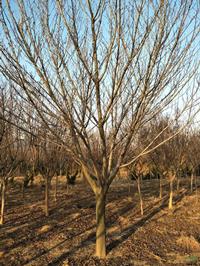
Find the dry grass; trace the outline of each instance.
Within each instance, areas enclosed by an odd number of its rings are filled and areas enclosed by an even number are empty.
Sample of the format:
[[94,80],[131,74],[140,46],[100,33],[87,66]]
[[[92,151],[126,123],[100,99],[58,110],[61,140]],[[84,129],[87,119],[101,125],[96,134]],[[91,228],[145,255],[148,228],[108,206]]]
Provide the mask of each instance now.
[[182,236],[177,240],[177,244],[187,251],[193,251],[191,252],[200,251],[200,243],[192,236]]

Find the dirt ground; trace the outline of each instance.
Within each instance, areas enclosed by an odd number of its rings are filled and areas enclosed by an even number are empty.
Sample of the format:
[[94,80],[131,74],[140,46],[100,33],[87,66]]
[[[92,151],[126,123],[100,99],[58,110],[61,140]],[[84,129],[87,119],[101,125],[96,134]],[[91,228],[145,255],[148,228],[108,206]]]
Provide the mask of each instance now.
[[159,189],[158,181],[151,182],[147,181],[143,182],[144,205],[145,209],[143,218],[141,218],[138,195],[134,184],[130,192],[126,183],[115,183],[110,189],[107,199],[106,211],[107,231],[107,250],[108,254],[106,260],[99,260],[93,255],[95,251],[95,205],[93,193],[85,183],[78,183],[68,191],[60,179],[59,184],[57,202],[53,198],[54,182],[52,185],[50,215],[47,219],[44,214],[44,189],[39,184],[35,184],[26,190],[24,200],[17,186],[9,189],[6,200],[6,207],[5,224],[0,227],[0,265],[4,266],[27,265],[31,266],[60,265],[80,266],[85,265],[89,266],[98,265],[139,265],[200,265],[200,190],[193,194],[189,193],[189,180],[185,180],[181,186],[179,193],[174,196],[174,207],[172,211],[167,210],[168,198],[166,183],[165,194],[162,200],[158,199]]

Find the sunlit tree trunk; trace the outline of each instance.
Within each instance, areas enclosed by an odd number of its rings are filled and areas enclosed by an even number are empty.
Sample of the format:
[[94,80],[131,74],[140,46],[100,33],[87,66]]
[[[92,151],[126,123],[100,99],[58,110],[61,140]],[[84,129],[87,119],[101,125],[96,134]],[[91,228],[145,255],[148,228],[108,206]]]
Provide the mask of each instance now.
[[106,197],[104,192],[102,191],[101,191],[96,194],[96,256],[100,258],[105,258],[106,256],[106,234],[105,217],[105,205]]
[[163,193],[162,181],[162,177],[160,174],[159,185],[159,189],[160,187],[159,192],[159,198],[162,199]]
[[1,215],[0,224],[2,225],[4,223],[4,219],[5,205],[5,200],[6,186],[4,178],[2,181],[1,188]]
[[193,192],[193,186],[194,176],[193,171],[191,175],[190,184],[191,192]]
[[141,177],[139,176],[137,180],[138,194],[139,194],[140,206],[141,215],[143,216],[144,212],[143,207],[143,201],[141,189]]
[[170,180],[170,185],[169,200],[169,206],[168,204],[169,209],[172,209],[173,207],[173,180]]

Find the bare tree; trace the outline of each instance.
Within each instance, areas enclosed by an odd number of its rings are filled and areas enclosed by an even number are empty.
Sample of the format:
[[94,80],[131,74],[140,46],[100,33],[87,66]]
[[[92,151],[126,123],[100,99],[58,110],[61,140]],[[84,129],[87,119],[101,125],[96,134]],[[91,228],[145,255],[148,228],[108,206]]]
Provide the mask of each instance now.
[[[186,113],[192,109],[185,108],[181,97],[188,97],[187,103],[191,104],[195,98],[196,87],[195,76],[198,72],[199,66],[197,60],[199,36],[199,6],[196,0],[188,0],[179,2],[173,1],[152,1],[148,0],[132,1],[84,1],[45,1],[3,0],[1,4],[0,14],[1,18],[0,70],[4,77],[12,82],[20,100],[34,107],[46,128],[48,136],[54,136],[54,141],[59,145],[63,145],[81,168],[96,197],[96,219],[97,223],[96,238],[96,253],[98,257],[105,257],[106,251],[105,206],[107,192],[120,167],[130,165],[140,156],[149,152],[157,147],[152,140],[140,153],[127,158],[127,154],[134,145],[134,141],[140,128],[160,112],[167,112],[167,108],[175,103],[181,106]],[[92,142],[93,135],[97,136],[97,143]],[[99,160],[96,160],[96,150],[98,150]],[[24,110],[25,116],[31,116]]]
[[[186,167],[185,162],[186,164],[186,154],[187,150],[186,149],[187,137],[184,129],[180,133],[170,140],[159,147],[150,154],[147,159],[154,169],[157,174],[159,178],[159,196],[162,200],[163,192],[163,184],[166,176],[170,184],[173,175],[170,173],[174,172],[177,182],[177,191],[179,191],[179,184],[182,172],[184,167]],[[178,114],[175,118],[174,124],[171,118],[163,116],[160,116],[155,119],[151,121],[151,123],[141,130],[139,138],[140,144],[140,150],[144,148],[151,139],[153,139],[157,136],[156,142],[153,144],[155,145],[164,141],[181,127],[180,121],[177,120]],[[158,136],[159,132],[163,131],[165,128],[164,133]],[[174,186],[170,185],[171,189]]]
[[[7,166],[6,168],[7,160],[7,156],[5,156],[5,153],[3,157],[2,155],[5,151],[6,153],[6,149],[9,144],[5,140],[6,136],[8,132],[8,125],[5,121],[1,120],[0,123],[0,149],[1,153],[0,158],[0,182],[1,202],[1,213],[0,224],[3,224],[4,222],[4,218],[5,200],[6,186],[7,172],[6,174]],[[6,88],[1,87],[0,102],[0,112],[2,117],[5,117],[6,100],[6,96],[4,92],[4,89]]]
[[192,193],[194,189],[194,182],[195,184],[195,188],[197,193],[197,178],[198,170],[200,163],[200,157],[199,148],[200,142],[199,144],[200,139],[199,132],[200,131],[192,129],[192,127],[191,127],[188,134],[187,139],[187,146],[186,161],[187,167],[189,171],[190,177],[190,189]]
[[[16,156],[17,144],[16,146],[17,140],[15,135],[15,131],[9,122],[7,122],[4,120],[0,120],[0,183],[1,203],[0,224],[4,224],[4,219],[6,195],[6,186],[10,177],[13,175],[17,167],[17,160]],[[13,107],[13,101],[5,87],[0,87],[1,91],[0,92],[0,116],[5,118],[6,120],[11,121],[12,117],[7,115],[6,112],[6,108],[9,108],[11,111]]]
[[168,207],[170,211],[173,207],[173,189],[174,181],[176,177],[176,176],[174,172],[170,170],[169,170],[165,172],[164,173],[165,177],[168,179],[169,183],[169,200]]
[[143,198],[141,189],[141,185],[142,177],[149,173],[149,169],[150,171],[148,164],[143,160],[138,160],[135,164],[131,166],[131,170],[130,171],[132,179],[134,178],[136,180],[138,192],[140,204],[141,217],[144,213]]

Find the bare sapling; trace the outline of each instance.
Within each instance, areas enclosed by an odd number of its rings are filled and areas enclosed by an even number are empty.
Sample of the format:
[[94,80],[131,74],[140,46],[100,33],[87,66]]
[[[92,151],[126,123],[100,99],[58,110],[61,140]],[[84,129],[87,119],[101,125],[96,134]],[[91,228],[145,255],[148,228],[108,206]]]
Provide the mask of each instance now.
[[169,202],[168,207],[170,211],[173,207],[173,183],[175,179],[175,174],[172,174],[171,171],[168,173],[169,187]]
[[54,200],[57,201],[58,187],[58,176],[56,173],[55,178],[55,187],[54,196]]
[[180,179],[178,174],[177,173],[176,180],[176,189],[178,193],[180,189]]
[[141,188],[142,182],[141,183],[142,177],[142,176],[148,174],[150,172],[149,165],[145,162],[141,160],[140,160],[132,166],[132,174],[133,178],[135,178],[137,184],[138,196],[139,196],[140,208],[141,216],[145,215],[144,214],[144,206],[142,192]]
[[4,223],[4,217],[5,203],[6,189],[6,185],[5,178],[2,178],[1,181],[1,213],[0,224],[3,225]]
[[159,179],[159,198],[162,199],[163,195],[163,181],[162,174],[160,174]]
[[193,170],[190,177],[190,186],[191,194],[193,191],[193,185],[194,179],[194,175]]
[[139,175],[137,179],[137,185],[139,197],[140,203],[140,207],[141,215],[142,217],[144,213],[143,204],[143,199],[141,189],[141,176]]

